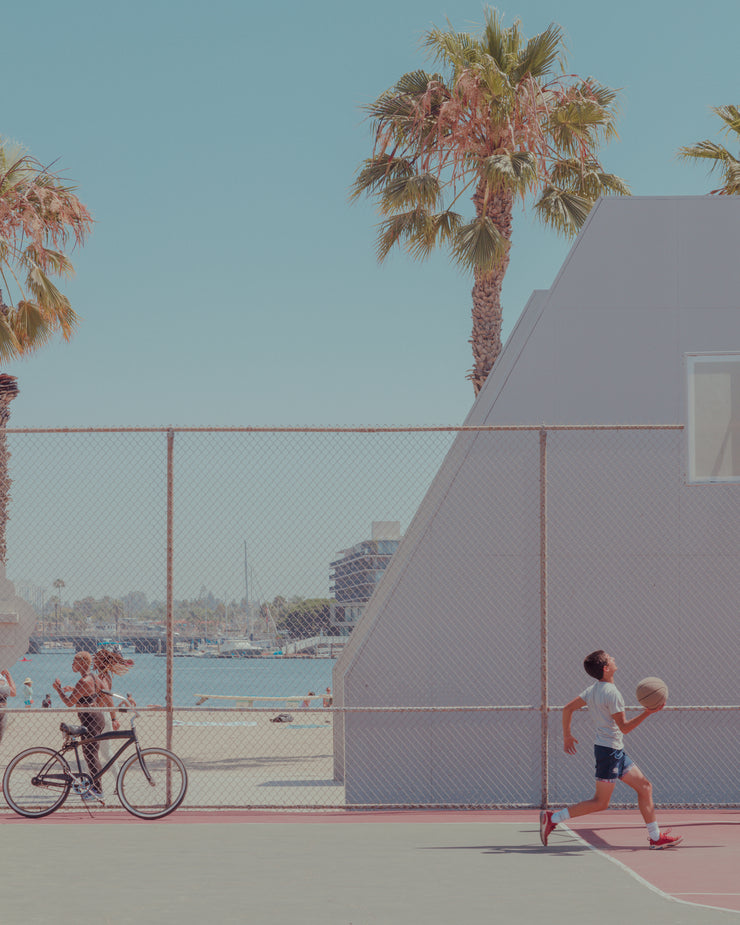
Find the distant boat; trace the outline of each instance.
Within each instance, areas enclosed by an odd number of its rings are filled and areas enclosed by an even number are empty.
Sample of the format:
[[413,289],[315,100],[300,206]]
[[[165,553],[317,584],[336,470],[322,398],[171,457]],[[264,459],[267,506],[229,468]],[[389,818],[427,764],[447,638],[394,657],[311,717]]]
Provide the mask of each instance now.
[[250,640],[242,639],[225,639],[220,642],[218,649],[217,657],[226,658],[233,658],[256,657],[262,656],[263,649],[253,644]]
[[[203,653],[191,649],[188,643],[184,642],[174,642],[173,651],[173,657],[184,657],[196,655],[202,655]],[[156,657],[166,657],[166,649],[165,651],[153,653]]]

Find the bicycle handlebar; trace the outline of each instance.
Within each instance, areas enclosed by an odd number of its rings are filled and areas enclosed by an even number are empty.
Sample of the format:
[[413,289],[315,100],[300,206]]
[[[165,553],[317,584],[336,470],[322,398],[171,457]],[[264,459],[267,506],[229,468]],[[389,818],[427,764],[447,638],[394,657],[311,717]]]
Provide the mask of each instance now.
[[121,702],[117,708],[119,712],[126,712],[130,709],[132,710],[135,718],[137,718],[140,714],[136,708],[136,704],[129,697],[125,697],[122,695],[117,694],[111,691],[107,691],[106,693],[113,698]]

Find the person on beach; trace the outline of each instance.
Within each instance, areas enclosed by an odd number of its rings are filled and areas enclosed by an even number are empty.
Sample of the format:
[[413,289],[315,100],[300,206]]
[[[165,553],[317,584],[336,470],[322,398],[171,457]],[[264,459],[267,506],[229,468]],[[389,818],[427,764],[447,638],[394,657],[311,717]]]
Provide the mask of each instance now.
[[578,741],[571,733],[572,714],[586,706],[592,714],[596,727],[594,750],[596,786],[594,797],[558,811],[542,810],[540,814],[540,835],[543,846],[547,847],[549,836],[559,823],[608,808],[617,780],[621,780],[636,791],[639,809],[647,826],[649,848],[656,849],[674,847],[682,841],[682,836],[673,836],[670,829],[661,831],[657,823],[651,783],[623,749],[623,736],[636,728],[649,716],[661,709],[645,710],[628,721],[625,717],[625,702],[613,680],[617,667],[615,659],[601,649],[588,655],[584,661],[584,670],[596,681],[564,707],[562,720],[565,753],[575,754]]
[[315,695],[313,691],[309,691],[306,699],[302,700],[302,707],[306,708],[310,707],[311,700]]
[[5,710],[7,698],[16,696],[17,691],[9,670],[0,670],[0,744],[2,741],[6,721]]
[[[112,690],[112,675],[121,676],[127,673],[130,667],[134,664],[133,660],[124,658],[118,650],[101,647],[93,657],[93,667],[97,682],[99,694],[99,705],[109,707],[109,711],[102,714],[104,722],[104,732],[118,730],[120,726],[114,701],[110,694]],[[100,752],[103,765],[107,764],[110,759],[112,750],[110,741],[105,740],[100,743]],[[118,766],[114,765],[113,770]]]
[[[92,657],[89,652],[81,651],[75,654],[72,664],[73,671],[80,674],[80,679],[73,688],[63,688],[58,677],[53,683],[53,687],[66,707],[77,706],[79,722],[86,727],[90,736],[97,736],[103,732],[104,722],[102,713],[89,711],[83,708],[97,706],[99,702],[99,691],[97,679],[90,671],[92,663]],[[83,754],[91,775],[98,774],[101,768],[98,741],[87,741],[82,746]],[[82,795],[84,800],[104,801],[100,780],[88,792]]]
[[33,698],[33,694],[32,679],[28,676],[24,681],[24,707],[29,708],[34,704]]

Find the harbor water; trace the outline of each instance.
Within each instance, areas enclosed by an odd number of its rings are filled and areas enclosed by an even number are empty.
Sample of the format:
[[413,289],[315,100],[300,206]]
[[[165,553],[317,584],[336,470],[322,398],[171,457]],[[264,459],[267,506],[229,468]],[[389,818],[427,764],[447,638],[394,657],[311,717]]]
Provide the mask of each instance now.
[[[326,658],[241,658],[175,657],[173,665],[173,695],[175,707],[194,707],[199,695],[226,695],[278,697],[323,693],[332,686],[332,669],[336,659]],[[64,685],[74,685],[79,678],[71,669],[74,652],[71,648],[28,655],[9,668],[17,689],[17,697],[8,699],[8,707],[14,709],[23,706],[23,683],[28,676],[32,680],[34,708],[40,707],[44,696],[49,692],[54,708],[62,705],[51,684],[58,677]],[[139,706],[155,705],[164,706],[166,693],[166,661],[164,657],[124,650],[124,657],[134,659],[134,664],[125,676],[113,678],[113,691],[121,694],[132,693]],[[208,709],[233,707],[233,702],[212,700],[208,702]],[[320,706],[320,701],[313,700],[310,706]]]

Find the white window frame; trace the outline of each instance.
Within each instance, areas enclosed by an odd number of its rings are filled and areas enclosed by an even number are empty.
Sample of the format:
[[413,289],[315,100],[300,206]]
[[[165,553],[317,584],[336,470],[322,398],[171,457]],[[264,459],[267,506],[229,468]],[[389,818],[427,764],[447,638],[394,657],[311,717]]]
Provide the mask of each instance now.
[[685,368],[687,421],[687,438],[686,443],[687,465],[687,482],[691,484],[724,484],[740,482],[740,470],[737,475],[725,476],[698,476],[696,472],[696,446],[695,441],[696,429],[695,408],[696,404],[695,387],[695,369],[698,364],[703,364],[736,362],[738,366],[738,376],[740,376],[740,351],[736,352],[705,352],[689,353],[684,355]]

